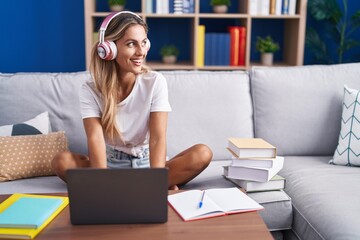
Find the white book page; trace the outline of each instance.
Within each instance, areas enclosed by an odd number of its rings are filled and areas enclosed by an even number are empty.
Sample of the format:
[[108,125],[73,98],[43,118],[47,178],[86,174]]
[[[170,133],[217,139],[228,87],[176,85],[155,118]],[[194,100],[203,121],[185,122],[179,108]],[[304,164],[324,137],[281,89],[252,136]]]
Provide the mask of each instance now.
[[264,208],[255,201],[242,192],[237,188],[224,188],[222,189],[212,189],[206,190],[206,194],[226,212],[235,211],[240,211],[253,210],[257,209],[259,210]]
[[207,189],[203,199],[203,203],[201,208],[199,208],[199,204],[201,200],[203,191],[199,190],[189,190],[181,193],[173,194],[168,196],[168,201],[185,220],[187,220],[195,217],[204,216],[210,213],[216,213],[207,216],[215,215],[219,215],[222,210],[218,205],[211,200],[207,194]]

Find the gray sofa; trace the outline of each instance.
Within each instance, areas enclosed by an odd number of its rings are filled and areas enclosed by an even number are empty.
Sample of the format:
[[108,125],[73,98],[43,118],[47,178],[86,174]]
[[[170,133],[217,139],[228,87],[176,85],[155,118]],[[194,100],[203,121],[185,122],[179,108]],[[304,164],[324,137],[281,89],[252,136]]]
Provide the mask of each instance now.
[[[168,153],[169,157],[196,143],[207,143],[214,151],[214,159],[208,168],[196,178],[184,186],[185,189],[223,187],[234,186],[222,177],[222,166],[227,165],[231,157],[226,148],[228,137],[262,137],[277,147],[279,155],[285,156],[284,168],[280,172],[286,179],[285,192],[277,191],[249,194],[257,201],[264,205],[265,209],[260,213],[269,229],[273,231],[275,238],[294,239],[360,239],[359,216],[360,218],[360,169],[355,167],[336,166],[328,164],[336,148],[339,134],[342,108],[343,88],[344,83],[355,89],[360,89],[360,63],[326,66],[276,67],[265,68],[255,67],[250,72],[234,71],[213,72],[199,71],[174,71],[162,72],[168,81],[169,97],[173,110],[169,115],[168,138]],[[0,74],[0,125],[19,123],[29,119],[44,111],[49,111],[52,131],[65,130],[71,151],[86,153],[86,142],[77,100],[77,92],[82,82],[89,78],[87,71],[77,73],[20,73],[12,75]],[[16,192],[37,193],[66,192],[66,185],[55,176],[31,178],[0,183],[0,194],[7,194]]]

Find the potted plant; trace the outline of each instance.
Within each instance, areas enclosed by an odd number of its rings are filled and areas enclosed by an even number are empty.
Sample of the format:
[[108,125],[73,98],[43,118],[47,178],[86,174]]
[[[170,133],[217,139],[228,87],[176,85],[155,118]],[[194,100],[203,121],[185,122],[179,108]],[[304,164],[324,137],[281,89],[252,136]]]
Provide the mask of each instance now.
[[261,63],[264,65],[269,66],[273,64],[273,54],[280,49],[279,44],[275,42],[274,41],[271,37],[271,36],[264,37],[266,38],[257,37],[256,48],[256,50],[260,52],[261,54]]
[[228,6],[232,5],[231,4],[231,0],[211,0],[210,3],[211,6],[213,6],[213,12],[218,13],[226,13],[228,10]]
[[161,57],[162,55],[162,60],[164,63],[171,64],[175,63],[177,60],[177,56],[179,55],[179,51],[177,47],[173,45],[165,45],[161,48],[160,53]]
[[111,11],[116,12],[118,12],[123,10],[126,3],[126,0],[108,0],[108,3]]

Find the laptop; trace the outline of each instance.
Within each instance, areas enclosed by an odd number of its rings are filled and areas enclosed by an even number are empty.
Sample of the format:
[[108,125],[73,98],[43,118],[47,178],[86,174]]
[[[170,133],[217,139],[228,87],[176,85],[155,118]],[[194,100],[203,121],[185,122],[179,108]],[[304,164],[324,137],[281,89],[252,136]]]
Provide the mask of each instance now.
[[84,169],[71,169],[66,172],[67,185],[69,201],[70,215],[71,223],[75,225],[86,224],[121,224],[144,223],[162,223],[167,222],[168,214],[167,198],[168,194],[168,170],[164,168],[128,169],[95,169],[88,168]]

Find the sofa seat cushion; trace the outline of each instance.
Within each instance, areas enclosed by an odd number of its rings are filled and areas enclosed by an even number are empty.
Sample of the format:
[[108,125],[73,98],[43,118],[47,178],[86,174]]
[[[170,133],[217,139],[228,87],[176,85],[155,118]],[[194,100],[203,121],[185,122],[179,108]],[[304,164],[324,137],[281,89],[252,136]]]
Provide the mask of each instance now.
[[360,207],[359,203],[360,195],[360,168],[352,168],[344,166],[332,165],[328,163],[332,156],[309,156],[305,157],[295,156],[285,156],[284,166],[280,173],[280,175],[286,178],[286,183],[285,192],[291,197],[294,210],[293,231],[302,239],[325,239],[329,240],[336,239],[360,239],[359,217]]
[[271,191],[256,192],[248,193],[248,196],[255,200],[257,202],[264,207],[265,210],[259,211],[260,216],[262,217],[267,226],[270,231],[275,231],[282,230],[291,229],[293,217],[292,204],[291,199],[285,192],[281,190]]
[[2,182],[0,184],[0,194],[26,193],[60,193],[67,192],[67,187],[65,183],[59,177],[55,176],[47,176],[45,177],[37,177],[25,179],[21,179],[12,181]]

